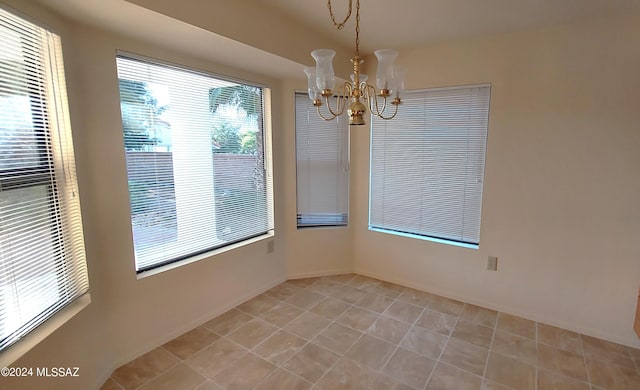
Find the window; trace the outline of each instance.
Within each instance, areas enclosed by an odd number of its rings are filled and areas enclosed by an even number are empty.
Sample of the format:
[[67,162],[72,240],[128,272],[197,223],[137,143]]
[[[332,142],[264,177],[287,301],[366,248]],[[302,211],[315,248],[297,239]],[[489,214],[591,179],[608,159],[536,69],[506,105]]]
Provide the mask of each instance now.
[[348,119],[346,113],[331,121],[325,121],[318,116],[316,109],[310,102],[307,94],[296,93],[296,147],[297,169],[297,227],[337,226],[348,224],[349,150]]
[[482,194],[490,93],[490,85],[473,86],[434,89],[407,93],[397,117],[392,120],[373,120],[371,146],[370,213],[369,228],[373,229],[453,242],[475,247],[479,244]]
[[218,78],[204,73],[119,54],[117,61],[125,153],[127,166],[132,228],[137,272],[141,272],[273,232],[271,175],[267,165],[270,160],[269,143],[264,130],[263,88]]
[[[72,144],[70,131],[60,38],[56,35],[8,12],[0,9],[0,145],[0,349],[2,353],[19,340],[24,339],[45,322],[84,297],[88,300],[88,281]],[[5,366],[17,358],[14,348],[1,359]]]

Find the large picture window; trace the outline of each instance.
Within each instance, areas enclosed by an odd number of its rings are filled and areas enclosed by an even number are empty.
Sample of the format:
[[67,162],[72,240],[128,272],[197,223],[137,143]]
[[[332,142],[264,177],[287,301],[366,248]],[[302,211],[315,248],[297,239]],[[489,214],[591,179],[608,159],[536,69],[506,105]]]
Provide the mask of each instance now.
[[477,247],[480,237],[481,208],[490,94],[490,85],[445,88],[408,92],[403,99],[403,104],[396,118],[387,121],[374,118],[372,124],[371,149],[370,214],[369,227],[375,230],[441,240]]
[[235,82],[192,70],[163,64],[126,55],[119,55],[117,59],[124,143],[126,156],[136,270],[140,272],[273,232],[273,219],[269,148],[264,125],[264,91],[262,87]]
[[83,296],[88,303],[88,281],[74,160],[70,128],[60,39],[57,35],[0,8],[0,140],[0,365],[7,365],[17,358],[16,349],[8,348],[20,340],[30,338],[33,331]]
[[297,223],[298,228],[309,227],[332,226],[348,225],[349,184],[349,135],[348,118],[346,112],[332,121],[325,121],[318,116],[315,107],[311,105],[307,94],[296,93],[296,137]]

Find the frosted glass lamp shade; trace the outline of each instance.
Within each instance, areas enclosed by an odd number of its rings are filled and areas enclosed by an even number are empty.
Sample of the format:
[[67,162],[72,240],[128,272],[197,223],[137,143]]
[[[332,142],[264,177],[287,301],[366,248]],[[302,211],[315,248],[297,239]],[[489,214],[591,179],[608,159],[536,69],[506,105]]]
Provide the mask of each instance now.
[[384,49],[380,50],[376,50],[374,53],[378,60],[378,66],[377,70],[376,79],[377,86],[379,90],[390,89],[390,83],[393,77],[393,65],[398,53],[397,51],[388,49]]
[[407,70],[403,67],[395,66],[393,70],[393,74],[392,79],[390,85],[390,92],[394,98],[400,98],[400,94],[403,93],[405,88],[404,83],[404,78]]
[[314,101],[320,98],[320,91],[317,86],[316,77],[316,71],[315,67],[305,67],[304,71],[308,79],[308,93],[310,100]]
[[332,90],[335,85],[335,75],[332,63],[335,54],[335,50],[325,49],[318,49],[311,52],[312,57],[316,60],[316,82],[319,90]]

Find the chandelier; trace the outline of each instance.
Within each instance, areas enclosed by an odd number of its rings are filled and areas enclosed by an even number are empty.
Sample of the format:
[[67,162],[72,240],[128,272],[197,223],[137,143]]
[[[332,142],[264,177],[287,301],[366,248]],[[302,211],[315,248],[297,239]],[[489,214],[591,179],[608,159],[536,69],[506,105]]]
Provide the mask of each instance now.
[[[321,118],[328,121],[340,116],[348,106],[349,125],[365,125],[364,117],[367,107],[361,100],[366,102],[371,113],[384,120],[394,119],[398,111],[398,106],[402,103],[400,94],[404,88],[404,69],[393,65],[398,53],[394,50],[385,49],[374,51],[378,61],[376,76],[377,88],[367,83],[368,75],[360,73],[360,66],[363,61],[359,54],[360,12],[360,0],[356,0],[356,19],[355,56],[350,59],[353,64],[353,72],[350,76],[352,82],[345,82],[338,90],[334,91],[335,83],[335,76],[332,62],[336,51],[328,49],[320,49],[310,52],[316,62],[316,66],[303,69],[308,78],[308,92],[311,100]],[[334,25],[338,30],[342,29],[351,16],[352,12],[352,0],[349,0],[347,15],[342,22],[336,22],[332,9],[331,0],[327,1],[330,16]],[[320,109],[323,105],[327,107],[324,111]],[[332,108],[331,100],[335,101]]]

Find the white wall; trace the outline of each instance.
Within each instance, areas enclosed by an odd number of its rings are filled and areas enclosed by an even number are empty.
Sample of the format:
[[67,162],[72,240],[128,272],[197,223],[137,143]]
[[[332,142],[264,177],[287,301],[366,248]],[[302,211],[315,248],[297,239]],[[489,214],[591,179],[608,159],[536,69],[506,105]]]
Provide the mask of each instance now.
[[[0,388],[23,389],[97,389],[115,368],[171,339],[286,279],[285,245],[287,232],[283,189],[290,179],[275,173],[275,222],[274,253],[267,253],[267,241],[261,241],[165,272],[138,280],[135,274],[129,210],[129,206],[115,58],[117,49],[267,85],[271,88],[274,107],[282,107],[284,98],[281,81],[255,73],[241,72],[185,55],[169,48],[141,42],[74,23],[27,4],[16,1],[9,3],[37,21],[56,28],[63,40],[71,116],[76,152],[82,208],[84,218],[91,292],[93,303],[13,365],[30,367],[80,366],[80,377],[71,379],[34,378],[0,382]],[[274,171],[281,172],[284,166],[283,111],[276,109],[272,112]]]
[[[367,231],[368,167],[368,133],[364,127],[352,131],[351,228],[344,229],[297,230],[295,226],[295,167],[294,90],[306,88],[296,74],[288,81],[240,71],[185,54],[165,45],[144,43],[65,20],[21,0],[1,0],[58,29],[63,38],[88,253],[92,304],[17,362],[16,366],[81,366],[81,378],[54,381],[36,378],[0,383],[12,389],[96,389],[116,367],[288,277],[356,271],[632,345],[639,345],[630,330],[640,273],[640,213],[638,205],[640,154],[639,109],[640,19],[627,18],[427,47],[403,51],[398,59],[409,68],[408,87],[413,88],[489,82],[493,84],[480,250],[475,251]],[[137,281],[134,269],[114,50],[120,49],[269,85],[273,91],[274,174],[276,217],[275,253],[267,254],[265,241]],[[487,254],[500,257],[499,272],[484,271]],[[288,45],[285,41],[278,42],[277,51]],[[312,41],[302,46],[320,47]],[[297,52],[286,57],[301,58]]]
[[[368,231],[366,227],[369,159],[369,136],[367,131],[352,131],[353,219],[355,223],[355,268],[357,272],[397,282],[629,345],[640,346],[632,328],[637,292],[640,285],[640,197],[640,36],[640,18],[629,17],[443,44],[401,51],[398,61],[408,68],[407,88],[415,89],[491,82],[492,89],[482,214],[480,249],[474,250]],[[488,255],[499,256],[498,272],[486,271]]]

